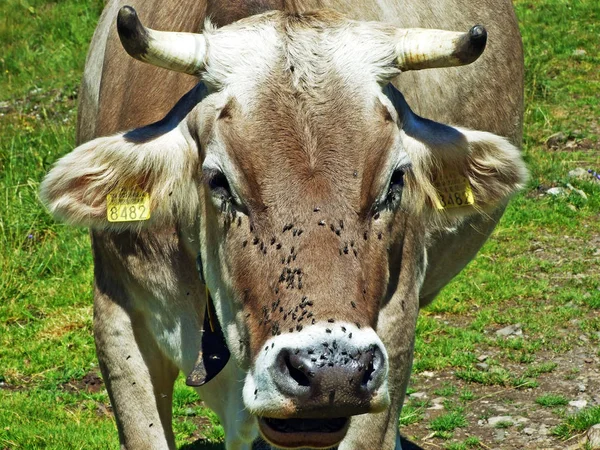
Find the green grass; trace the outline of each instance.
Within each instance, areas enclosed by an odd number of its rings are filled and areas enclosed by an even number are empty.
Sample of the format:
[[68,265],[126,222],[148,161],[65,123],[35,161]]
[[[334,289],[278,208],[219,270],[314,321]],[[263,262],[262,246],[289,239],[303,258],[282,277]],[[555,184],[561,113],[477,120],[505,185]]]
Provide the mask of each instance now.
[[461,391],[459,395],[459,399],[464,402],[466,402],[471,401],[475,399],[475,394],[469,389],[465,389]]
[[499,421],[501,422],[497,422],[494,427],[498,429],[504,429],[512,427],[515,424],[511,421]]
[[457,428],[466,427],[468,423],[462,410],[455,410],[441,415],[432,420],[429,425],[431,429],[435,432],[439,432],[444,433],[453,432]]
[[531,377],[536,378],[543,374],[552,372],[556,368],[558,364],[554,362],[548,362],[528,367],[525,371],[523,375],[525,377]]
[[[526,96],[524,153],[532,175],[526,190],[512,201],[496,231],[477,257],[418,318],[414,372],[449,370],[455,378],[435,391],[465,407],[488,393],[501,389],[529,391],[540,406],[564,406],[567,397],[540,392],[536,386],[548,377],[575,379],[580,373],[556,365],[550,356],[567,353],[578,346],[581,334],[598,348],[600,327],[600,273],[594,240],[600,220],[600,184],[567,178],[569,170],[579,167],[600,171],[599,139],[600,131],[600,56],[596,48],[600,29],[600,9],[594,1],[545,0],[515,1],[524,40],[526,64]],[[105,389],[95,393],[70,389],[90,373],[98,373],[92,333],[92,262],[87,231],[57,224],[42,210],[37,197],[39,182],[57,157],[73,149],[77,90],[88,44],[104,1],[100,0],[5,0],[0,3],[0,275],[0,423],[0,448],[118,448],[117,435]],[[201,443],[188,448],[217,448],[224,437],[215,415],[203,407],[196,394],[179,379],[175,388],[174,427],[179,447],[201,438]],[[449,402],[450,411],[425,419],[426,401],[409,401],[399,421],[406,431],[412,426],[426,427],[448,440],[456,429],[468,426],[464,411]],[[553,431],[558,438],[569,438],[600,421],[600,409],[595,406],[567,418]],[[538,187],[565,186],[567,182],[587,193],[587,201],[574,192],[559,198],[538,195]],[[495,336],[495,329],[521,322],[524,336],[507,339]],[[451,449],[484,448],[475,435],[461,442],[440,444]],[[566,147],[551,150],[544,144],[548,136],[562,131]],[[490,354],[487,371],[476,368],[480,353]]]
[[456,392],[456,387],[451,384],[446,383],[441,387],[435,390],[434,391],[435,394],[440,396],[447,397],[453,396]]
[[501,368],[493,368],[489,371],[485,372],[471,368],[456,370],[455,375],[458,378],[471,383],[475,383],[490,386],[501,386],[518,388],[518,389],[535,387],[539,384],[535,380],[521,376],[517,376],[508,370]]
[[566,406],[568,403],[568,399],[562,395],[558,394],[553,394],[545,394],[540,396],[535,399],[536,403],[540,405],[545,407],[549,407]]
[[593,425],[600,423],[600,406],[595,406],[597,407],[588,408],[567,417],[564,422],[552,430],[553,434],[562,438],[566,439],[575,434],[583,432]]
[[420,422],[424,416],[424,406],[414,406],[409,404],[403,407],[399,421],[400,427],[405,426]]
[[470,436],[462,442],[448,443],[445,447],[446,450],[465,450],[475,448],[480,448],[480,439],[474,436]]

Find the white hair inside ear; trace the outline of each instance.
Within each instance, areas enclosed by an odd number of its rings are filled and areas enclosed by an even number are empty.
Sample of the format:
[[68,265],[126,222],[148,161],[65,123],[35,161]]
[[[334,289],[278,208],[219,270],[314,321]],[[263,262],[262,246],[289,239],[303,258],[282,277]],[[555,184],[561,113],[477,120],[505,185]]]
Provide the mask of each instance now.
[[[469,215],[492,210],[524,186],[527,179],[527,171],[519,150],[505,138],[491,133],[442,124],[416,115],[410,108],[403,95],[390,83],[383,91],[396,111],[402,149],[407,155],[412,164],[406,175],[406,184],[402,199],[403,206],[409,210],[427,215],[441,226],[447,226]],[[453,193],[460,205],[444,205],[443,193]]]

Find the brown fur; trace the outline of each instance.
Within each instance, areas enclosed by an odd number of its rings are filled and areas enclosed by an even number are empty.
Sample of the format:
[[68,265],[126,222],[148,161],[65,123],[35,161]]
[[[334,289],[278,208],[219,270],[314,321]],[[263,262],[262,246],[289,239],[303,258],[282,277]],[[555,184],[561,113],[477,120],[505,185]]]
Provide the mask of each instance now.
[[[333,104],[317,105],[307,92],[297,92],[281,83],[282,74],[275,74],[271,85],[276,86],[277,94],[266,93],[257,107],[257,115],[250,123],[233,112],[229,121],[218,124],[228,148],[237,150],[230,154],[245,179],[241,191],[249,210],[253,232],[244,218],[241,226],[233,225],[224,229],[226,235],[217,237],[228,243],[226,254],[231,255],[235,292],[240,293],[239,303],[249,315],[247,322],[254,356],[272,334],[298,331],[298,327],[333,318],[337,321],[359,322],[363,326],[376,326],[379,299],[383,296],[387,279],[385,245],[377,236],[379,225],[372,222],[371,205],[381,186],[361,185],[363,181],[380,179],[381,160],[389,156],[390,146],[389,135],[394,124],[386,121],[382,111],[365,110],[362,105],[346,104],[343,109]],[[280,277],[288,268],[291,272],[280,283]],[[304,296],[312,305],[301,308]],[[330,127],[331,123],[345,124],[343,128]],[[283,231],[286,224],[292,224],[292,229]],[[353,145],[359,139],[365,147]],[[304,309],[310,313],[308,318],[302,316]],[[348,117],[347,111],[353,111],[354,117]],[[266,136],[263,131],[266,127],[271,131]],[[340,149],[344,149],[344,158],[340,158]],[[293,273],[301,269],[301,276]]]
[[[432,297],[474,254],[496,222],[482,222],[483,233],[474,237],[467,222],[454,235],[442,232],[434,236],[429,252],[430,263],[424,290],[419,292],[425,255],[423,223],[401,209],[374,219],[368,209],[380,187],[373,183],[389,148],[384,131],[391,125],[387,112],[352,103],[352,95],[343,95],[339,103],[321,104],[292,91],[278,90],[261,99],[263,115],[245,129],[236,115],[235,105],[222,116],[222,126],[244,177],[244,193],[252,210],[252,223],[225,220],[209,202],[200,201],[212,243],[225,242],[233,275],[234,301],[250,314],[246,322],[252,354],[271,333],[277,320],[283,333],[302,322],[282,315],[300,304],[304,295],[315,304],[310,310],[317,319],[349,320],[377,326],[390,354],[394,402],[388,414],[355,418],[346,441],[351,448],[394,448],[397,419],[410,369],[418,296]],[[148,388],[142,396],[131,384],[134,379],[143,386],[152,386],[156,399],[169,398],[173,380],[171,355],[159,346],[149,326],[152,306],[165,299],[183,316],[190,314],[183,305],[194,305],[194,320],[200,328],[205,298],[195,272],[193,256],[197,243],[180,240],[181,233],[168,228],[162,231],[113,233],[93,232],[96,270],[96,337],[101,366],[112,396],[122,442],[129,448],[163,448],[174,445],[166,407],[156,405]],[[482,21],[490,31],[490,50],[472,67],[403,75],[397,80],[413,109],[430,118],[499,133],[519,141],[522,67],[518,31],[508,2],[486,0],[485,7],[470,8],[470,2],[444,0],[427,7],[402,0],[381,11],[375,4],[309,1],[284,8],[295,11],[326,6],[336,8],[355,18],[392,19],[399,25],[463,29]],[[80,122],[79,141],[159,120],[196,81],[191,77],[175,74],[128,59],[111,30],[104,59],[99,103],[93,106],[93,96],[82,95],[82,110],[98,110],[97,127]],[[198,31],[208,12],[220,26],[238,17],[237,9],[214,2],[148,2],[135,5],[144,23],[156,29]],[[297,272],[293,288],[278,282],[282,268],[302,268],[303,287],[299,290]],[[277,4],[259,1],[245,4],[245,13]],[[222,398],[215,402],[205,390],[207,402],[218,410],[229,392],[222,389]],[[369,158],[361,158],[355,142],[363,144]],[[474,168],[485,149],[473,152]],[[302,236],[293,236],[293,228],[302,228]],[[286,223],[294,223],[292,230],[281,231]],[[122,358],[131,347],[133,359]],[[128,405],[134,401],[139,415]],[[151,434],[147,422],[155,421]],[[113,18],[105,17],[104,27]],[[341,159],[340,149],[348,150]]]

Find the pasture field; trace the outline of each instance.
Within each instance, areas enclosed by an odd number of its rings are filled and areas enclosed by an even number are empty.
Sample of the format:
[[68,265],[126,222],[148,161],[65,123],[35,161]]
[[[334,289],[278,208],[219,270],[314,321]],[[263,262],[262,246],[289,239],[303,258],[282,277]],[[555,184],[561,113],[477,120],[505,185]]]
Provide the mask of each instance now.
[[[513,200],[497,229],[476,260],[420,315],[412,382],[399,426],[404,437],[422,449],[585,449],[585,431],[600,420],[600,184],[586,170],[600,171],[600,4],[594,0],[517,0],[515,4],[523,33],[526,59],[526,98],[524,152],[532,175],[527,188]],[[56,224],[42,208],[37,197],[38,184],[53,162],[73,148],[77,92],[87,46],[103,4],[102,0],[3,0],[0,4],[0,306],[0,449],[118,449],[117,434],[107,394],[99,377],[92,334],[92,264],[87,231]],[[198,396],[179,379],[175,392],[174,423],[178,446],[189,449],[222,448],[222,431],[215,416],[204,408]],[[549,194],[550,188],[559,188],[560,195]],[[578,177],[568,173],[582,168]]]

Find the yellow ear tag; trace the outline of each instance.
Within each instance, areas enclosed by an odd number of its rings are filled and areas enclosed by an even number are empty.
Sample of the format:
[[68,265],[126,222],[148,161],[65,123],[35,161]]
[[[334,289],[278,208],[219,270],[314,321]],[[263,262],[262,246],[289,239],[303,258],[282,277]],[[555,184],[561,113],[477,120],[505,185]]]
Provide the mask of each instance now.
[[144,221],[150,219],[150,194],[137,188],[129,189],[121,188],[114,190],[108,194],[106,198],[107,210],[107,220],[110,222],[123,222]]
[[436,208],[442,210],[442,209],[455,208],[474,204],[475,202],[470,183],[469,183],[468,179],[460,175],[456,175],[439,180],[436,180],[435,184],[438,196],[434,201]]

